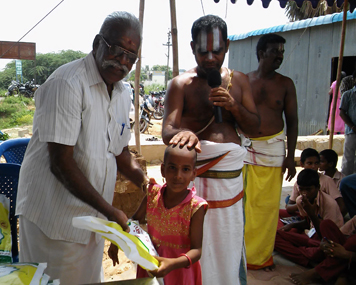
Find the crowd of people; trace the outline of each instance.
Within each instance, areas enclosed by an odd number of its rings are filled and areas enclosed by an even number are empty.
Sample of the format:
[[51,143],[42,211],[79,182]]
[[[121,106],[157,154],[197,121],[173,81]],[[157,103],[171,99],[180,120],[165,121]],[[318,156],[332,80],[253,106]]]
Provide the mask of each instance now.
[[[339,278],[345,281],[355,265],[355,235],[356,191],[354,159],[345,155],[355,154],[356,95],[355,87],[343,94],[340,105],[340,115],[347,125],[345,135],[345,151],[341,173],[336,169],[337,155],[331,150],[318,151],[311,149],[304,150],[301,157],[301,166],[305,169],[298,174],[297,181],[285,210],[279,210],[283,176],[289,181],[296,175],[294,156],[298,132],[297,99],[295,85],[291,79],[276,72],[283,60],[285,38],[275,34],[268,34],[261,37],[256,45],[257,69],[246,74],[222,66],[229,47],[226,22],[214,15],[204,16],[193,22],[191,47],[197,66],[174,78],[167,89],[161,137],[167,146],[160,172],[167,182],[163,185],[158,185],[144,173],[129,152],[130,126],[129,120],[130,96],[122,81],[137,60],[142,38],[140,23],[136,17],[126,12],[114,12],[108,16],[94,39],[92,52],[84,58],[65,65],[56,70],[37,91],[33,133],[21,169],[16,211],[20,222],[20,262],[47,262],[46,273],[63,284],[85,284],[101,282],[101,266],[104,243],[96,234],[72,227],[72,218],[78,216],[99,216],[117,222],[126,231],[128,216],[111,205],[118,170],[147,194],[133,218],[147,223],[150,236],[158,254],[159,268],[148,273],[165,279],[165,284],[247,284],[247,269],[274,270],[273,250],[277,250],[289,259],[304,266],[319,263],[305,275],[291,275],[291,280],[300,285],[312,280]],[[299,216],[298,222],[285,225],[279,224],[279,217]],[[108,252],[114,263],[118,263],[117,247],[112,245]],[[138,267],[137,278],[148,276],[146,271]]]

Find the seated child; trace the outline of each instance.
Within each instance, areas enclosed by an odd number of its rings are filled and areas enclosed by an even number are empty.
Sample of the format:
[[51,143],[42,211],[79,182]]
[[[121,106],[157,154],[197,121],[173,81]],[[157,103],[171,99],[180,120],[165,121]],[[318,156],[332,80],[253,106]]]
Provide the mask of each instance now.
[[[160,263],[159,268],[155,271],[149,272],[158,277],[164,277],[165,285],[176,284],[202,284],[201,268],[199,260],[201,256],[203,232],[203,224],[208,205],[205,200],[195,195],[196,191],[194,187],[190,189],[186,187],[195,179],[196,171],[196,150],[188,150],[186,146],[181,148],[178,146],[168,146],[165,151],[163,164],[161,166],[161,170],[162,176],[166,179],[166,183],[162,186],[155,184],[149,185],[147,194],[137,211],[132,218],[143,224],[147,216],[147,224],[148,232],[155,247],[159,255],[157,259]],[[147,271],[138,266],[137,269],[137,278],[148,277]],[[116,246],[111,245],[109,250],[117,250]]]
[[[320,185],[320,190],[330,195],[334,199],[335,199],[340,208],[340,210],[344,217],[347,213],[347,212],[342,196],[340,192],[333,181],[333,179],[328,176],[319,173]],[[319,154],[316,150],[311,148],[307,148],[301,153],[300,164],[304,169],[312,169],[316,171],[319,169],[320,158]],[[293,189],[291,196],[286,207],[287,212],[291,215],[294,215],[298,213],[298,208],[296,204],[296,200],[299,195],[297,183],[295,183]]]
[[[324,260],[314,268],[298,274],[293,273],[289,276],[294,284],[304,284],[328,282],[334,282],[331,284],[355,284],[356,270],[356,236],[355,232],[356,220],[356,216],[354,218],[348,221],[344,226],[339,229],[332,220],[325,220],[320,223],[320,229],[321,233],[324,238],[320,245],[320,249],[324,252]],[[353,277],[352,281],[348,279]]]
[[338,189],[340,189],[339,187],[341,180],[341,179],[346,176],[337,170],[339,169],[336,168],[338,160],[338,156],[336,152],[334,150],[330,149],[325,149],[319,153],[320,157],[320,164],[319,169],[323,174],[332,178],[334,182]]
[[[330,219],[340,228],[343,224],[343,218],[336,202],[331,196],[321,191],[320,190],[319,176],[316,170],[308,169],[304,169],[299,174],[297,178],[297,183],[300,195],[296,200],[300,213],[303,218],[300,222],[291,223],[277,230],[275,245],[275,250],[279,252],[294,262],[301,265],[306,266],[311,262],[321,262],[323,255],[319,248],[320,241],[322,236],[319,227],[321,220]],[[293,228],[298,229],[300,232],[289,232]],[[303,231],[309,230],[308,235]]]

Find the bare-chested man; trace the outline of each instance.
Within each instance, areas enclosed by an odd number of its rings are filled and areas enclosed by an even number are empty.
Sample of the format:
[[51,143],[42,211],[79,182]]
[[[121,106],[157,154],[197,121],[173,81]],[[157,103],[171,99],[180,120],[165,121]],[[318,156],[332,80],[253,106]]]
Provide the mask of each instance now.
[[[243,190],[241,170],[246,152],[236,131],[237,124],[243,131],[258,128],[260,123],[259,118],[252,96],[247,76],[239,72],[234,72],[222,66],[229,44],[227,37],[227,27],[225,22],[217,16],[208,15],[200,18],[193,23],[191,47],[197,63],[196,67],[173,79],[168,89],[165,105],[165,115],[163,123],[163,139],[166,144],[186,144],[190,147],[196,147],[198,151],[198,165],[203,165],[198,171],[199,176],[195,180],[196,193],[208,201],[209,207],[204,224],[204,232],[202,256],[201,260],[202,268],[203,284],[246,284],[246,266],[245,262],[243,230],[244,226],[242,200]],[[218,70],[222,78],[222,85],[217,88],[210,88],[207,81],[207,75],[213,70]],[[221,106],[223,123],[215,123],[213,105]]]
[[[246,201],[245,209],[246,219],[245,232],[247,263],[249,268],[254,269],[265,268],[269,270],[273,268],[273,260],[272,255],[278,219],[280,197],[284,172],[288,170],[286,179],[290,181],[295,176],[294,153],[296,144],[298,128],[296,91],[293,80],[274,71],[279,68],[283,60],[285,38],[274,34],[269,34],[261,37],[258,42],[256,50],[259,63],[257,70],[250,72],[248,76],[252,89],[253,98],[261,119],[261,124],[259,128],[251,128],[245,133],[250,137],[252,144],[248,151],[245,161],[244,174]],[[285,139],[283,113],[286,120],[287,148],[289,153],[285,157]]]

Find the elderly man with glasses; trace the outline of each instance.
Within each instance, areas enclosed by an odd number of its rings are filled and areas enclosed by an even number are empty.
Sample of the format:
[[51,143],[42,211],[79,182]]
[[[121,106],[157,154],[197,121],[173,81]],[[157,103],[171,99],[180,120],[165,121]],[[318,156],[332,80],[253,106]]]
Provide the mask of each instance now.
[[130,107],[130,95],[121,81],[128,73],[136,61],[141,42],[141,27],[137,18],[126,12],[114,12],[106,18],[99,33],[94,39],[92,52],[86,57],[67,64],[57,69],[37,91],[35,95],[36,103],[33,132],[21,169],[16,211],[20,218],[20,262],[47,262],[46,272],[53,279],[59,278],[62,284],[79,284],[100,282],[104,241],[93,233],[72,227],[72,217],[89,215],[105,218],[118,223],[126,230],[127,218],[125,214],[111,205],[115,186],[117,170],[140,187],[146,184],[147,178],[128,150],[130,135],[129,113]]

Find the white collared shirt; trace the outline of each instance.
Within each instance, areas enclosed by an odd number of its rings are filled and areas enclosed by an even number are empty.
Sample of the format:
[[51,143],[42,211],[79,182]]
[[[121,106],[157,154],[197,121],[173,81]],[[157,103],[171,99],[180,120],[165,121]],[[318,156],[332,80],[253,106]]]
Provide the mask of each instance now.
[[71,62],[57,69],[35,93],[36,108],[33,126],[33,135],[27,149],[21,169],[17,200],[16,214],[25,216],[29,220],[37,225],[49,238],[85,243],[89,240],[90,232],[72,227],[72,217],[89,215],[94,216],[99,216],[98,212],[88,205],[72,195],[56,178],[51,172],[47,142],[53,142],[74,147],[73,157],[78,166],[94,188],[111,204],[116,180],[117,170],[115,156],[119,155],[128,144],[130,137],[129,111],[130,107],[130,94],[121,82],[115,83],[110,100],[106,85],[101,77],[91,52],[87,57]]

